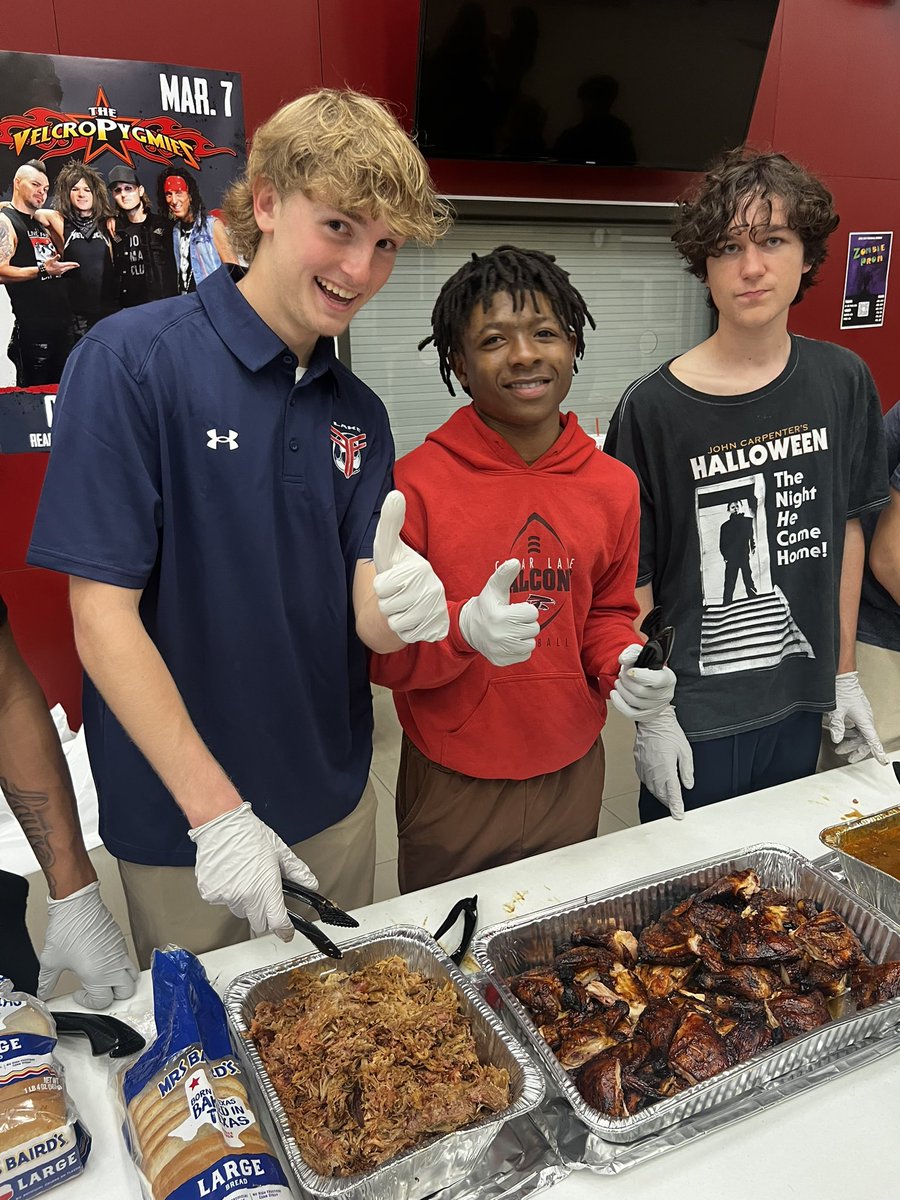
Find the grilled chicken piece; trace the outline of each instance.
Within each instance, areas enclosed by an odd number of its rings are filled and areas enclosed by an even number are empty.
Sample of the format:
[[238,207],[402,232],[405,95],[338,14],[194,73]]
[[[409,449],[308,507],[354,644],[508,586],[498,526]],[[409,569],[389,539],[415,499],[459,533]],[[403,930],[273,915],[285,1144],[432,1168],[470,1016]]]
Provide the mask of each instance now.
[[729,1062],[733,1064],[746,1061],[775,1043],[775,1033],[766,1021],[757,1021],[739,1020],[731,1031],[723,1035],[723,1039]]
[[686,1011],[673,1036],[667,1059],[672,1070],[690,1085],[712,1077],[726,1068],[730,1064],[724,1042],[711,1023],[697,1012]]
[[552,1022],[562,1012],[564,984],[555,971],[547,966],[526,971],[510,979],[509,986],[513,993],[541,1023]]
[[667,1061],[668,1053],[674,1033],[681,1021],[683,1014],[680,1008],[667,1000],[651,1001],[639,1017],[634,1033],[647,1038],[653,1056],[661,1056]]
[[783,989],[783,984],[779,976],[766,968],[747,964],[726,967],[723,971],[703,971],[696,978],[697,987],[708,991],[716,991],[750,999],[765,1000]]
[[613,969],[612,979],[614,992],[625,1001],[628,1006],[628,1014],[632,1024],[636,1022],[646,1007],[648,1000],[647,992],[639,976],[633,971],[621,964],[617,964]]
[[806,978],[799,990],[808,991],[814,988],[819,990],[829,997],[838,997],[843,995],[847,992],[850,982],[850,971],[845,969],[831,967],[825,963],[807,960]]
[[634,972],[644,987],[649,999],[663,999],[684,988],[696,969],[696,961],[692,961],[691,965],[685,967],[667,966],[638,963]]
[[774,932],[780,932],[796,928],[804,923],[811,916],[815,916],[818,910],[814,906],[810,908],[813,902],[802,900],[795,902],[787,894],[777,890],[764,888],[752,896],[742,914],[745,918],[755,914],[759,915],[766,926]]
[[780,1029],[784,1040],[819,1027],[831,1019],[825,999],[820,992],[813,991],[805,995],[800,995],[784,992],[765,1001],[765,1007],[772,1020]]
[[605,986],[611,984],[611,971],[618,963],[607,950],[589,946],[573,947],[555,956],[553,966],[564,983],[563,1004],[564,1009],[587,1015],[596,1009],[588,988],[593,983]]
[[807,972],[810,961],[804,957],[794,960],[786,961],[778,964],[777,971],[786,987],[791,990],[802,991],[808,990],[810,986]]
[[705,890],[695,895],[693,899],[697,903],[708,900],[713,900],[721,904],[727,904],[737,902],[745,903],[756,893],[760,891],[760,882],[757,874],[753,868],[728,874],[717,880]]
[[713,1011],[735,1017],[740,1021],[753,1023],[767,1020],[767,1015],[762,1001],[720,993],[714,993],[709,996],[709,1004]]
[[851,987],[853,996],[859,1008],[865,1008],[900,996],[900,962],[893,961],[880,964],[860,963],[853,972]]
[[676,915],[673,910],[664,914],[654,923],[644,928],[640,933],[638,939],[640,958],[652,963],[676,966],[692,965],[696,959],[687,941],[695,932],[689,920],[682,915]]
[[559,1048],[555,1052],[564,1069],[573,1070],[579,1068],[603,1051],[620,1043],[624,1039],[613,1034],[610,1029],[616,1024],[616,1014],[611,1010],[605,1010],[570,1025],[559,1041]]
[[611,1019],[617,1022],[628,1016],[629,1008],[627,1001],[618,995],[615,991],[600,980],[594,980],[587,984],[585,990],[589,999],[608,1011]]
[[718,948],[722,940],[741,920],[741,915],[736,909],[710,901],[694,903],[687,915],[695,931],[705,941]]
[[639,1090],[629,1084],[629,1074],[641,1066],[650,1050],[645,1038],[633,1038],[604,1051],[586,1064],[576,1079],[576,1086],[588,1104],[607,1116],[626,1117],[636,1110],[640,1103]]
[[628,965],[636,961],[638,956],[638,941],[630,930],[621,929],[593,930],[578,926],[573,932],[571,940],[573,947],[584,945],[597,947],[607,950],[617,960]]
[[617,961],[609,951],[595,946],[580,945],[556,955],[553,962],[553,968],[566,985],[576,980],[585,983],[595,978],[601,978],[608,982],[611,977],[611,971]]
[[822,963],[836,970],[852,969],[857,963],[866,961],[866,956],[857,937],[842,918],[832,910],[824,910],[793,931],[792,937],[809,959]]
[[712,941],[708,941],[699,933],[695,932],[688,940],[688,946],[707,970],[720,972],[725,970],[728,966],[721,953],[714,945]]
[[796,959],[800,956],[801,950],[796,940],[787,929],[778,925],[787,916],[787,909],[768,907],[737,922],[722,935],[718,945],[724,959],[731,963],[747,963],[767,966]]

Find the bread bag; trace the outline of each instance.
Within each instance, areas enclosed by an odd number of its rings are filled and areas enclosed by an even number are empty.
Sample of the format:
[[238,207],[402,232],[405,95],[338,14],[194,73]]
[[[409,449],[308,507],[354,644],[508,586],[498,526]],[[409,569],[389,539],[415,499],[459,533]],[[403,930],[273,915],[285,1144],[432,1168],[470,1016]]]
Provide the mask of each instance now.
[[223,1004],[210,985],[200,962],[186,950],[155,951],[151,965],[157,1038],[120,1076],[121,1099],[125,1109],[125,1133],[148,1200],[177,1200],[227,1196],[229,1200],[289,1200],[291,1193],[282,1169],[250,1105],[241,1068],[232,1051]]
[[92,1144],[66,1093],[61,1065],[53,1053],[57,1044],[56,1029],[51,1012],[36,998],[14,990],[11,981],[0,975],[0,1198],[14,1197],[18,1200],[32,1197],[82,1172]]

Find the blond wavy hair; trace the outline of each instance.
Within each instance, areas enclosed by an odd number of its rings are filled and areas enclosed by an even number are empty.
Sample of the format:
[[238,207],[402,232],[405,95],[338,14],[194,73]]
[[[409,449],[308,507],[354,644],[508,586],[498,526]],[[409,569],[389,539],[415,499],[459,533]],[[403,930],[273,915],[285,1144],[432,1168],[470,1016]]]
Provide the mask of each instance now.
[[453,220],[449,204],[437,198],[425,160],[384,103],[353,91],[322,89],[303,96],[282,107],[255,132],[244,176],[229,188],[222,206],[232,247],[249,263],[256,253],[261,237],[253,211],[253,185],[268,179],[283,198],[298,191],[350,213],[363,213],[384,222],[395,235],[431,245],[447,232]]

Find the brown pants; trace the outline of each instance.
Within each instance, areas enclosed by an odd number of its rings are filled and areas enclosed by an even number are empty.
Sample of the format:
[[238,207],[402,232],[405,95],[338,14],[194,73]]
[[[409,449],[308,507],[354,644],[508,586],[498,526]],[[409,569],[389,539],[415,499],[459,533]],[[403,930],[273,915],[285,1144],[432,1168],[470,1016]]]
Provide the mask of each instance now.
[[[211,905],[202,900],[197,889],[194,867],[150,866],[119,860],[118,865],[139,967],[148,969],[153,948],[174,944],[198,954],[248,940],[251,935],[248,921],[234,916],[225,905]],[[320,891],[345,909],[360,908],[373,902],[375,861],[375,818],[378,800],[369,780],[357,808],[343,820],[291,848],[306,863],[318,878]],[[305,939],[299,939],[297,953],[304,953],[310,948]],[[292,902],[293,911],[302,912],[302,907]],[[317,914],[306,910],[302,915],[313,917]]]
[[556,772],[522,780],[497,780],[472,778],[431,762],[403,735],[396,793],[396,810],[398,826],[398,878],[401,894],[595,837],[600,814],[605,770],[604,750],[600,738],[581,759]]

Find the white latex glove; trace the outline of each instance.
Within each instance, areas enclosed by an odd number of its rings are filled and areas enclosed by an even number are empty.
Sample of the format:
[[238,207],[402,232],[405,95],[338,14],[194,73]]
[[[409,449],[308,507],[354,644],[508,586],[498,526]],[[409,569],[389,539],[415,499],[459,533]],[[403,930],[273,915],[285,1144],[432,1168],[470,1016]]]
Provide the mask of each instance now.
[[43,950],[40,956],[39,997],[47,998],[53,993],[62,970],[72,970],[82,985],[73,995],[81,1006],[97,1010],[107,1008],[114,1000],[132,997],[139,972],[129,959],[123,934],[101,898],[99,881],[94,882],[62,899],[48,899],[48,922]]
[[[825,716],[823,723],[836,747],[845,738],[845,730],[858,730],[858,739],[854,736],[854,745],[845,752],[851,762],[856,762],[872,754],[880,764],[887,765],[888,760],[876,731],[871,706],[859,683],[858,672],[852,671],[836,676],[835,688],[836,694],[836,708]],[[866,753],[858,753],[865,745]]]
[[834,747],[835,754],[846,759],[848,764],[855,764],[871,756],[871,752],[867,742],[855,727],[851,729],[848,721],[844,738]]
[[468,600],[460,610],[459,619],[460,632],[467,643],[496,666],[507,666],[527,661],[534,649],[540,629],[537,608],[531,602],[509,604],[509,588],[521,569],[520,561],[512,558],[500,565],[489,579],[479,595]]
[[689,789],[694,786],[693,756],[690,744],[678,722],[673,707],[667,706],[661,713],[637,723],[635,730],[634,759],[638,777],[651,793],[668,808],[673,819],[680,820],[685,816],[681,785]]
[[255,816],[249,803],[244,801],[240,806],[188,831],[197,848],[195,872],[200,896],[209,903],[226,905],[235,916],[247,919],[254,933],[274,932],[282,941],[290,941],[294,932],[285,906],[281,884],[282,877],[309,888],[316,888],[318,881],[311,871],[269,827]]
[[625,648],[619,656],[620,671],[609,698],[614,707],[625,717],[636,722],[661,713],[670,704],[675,692],[676,676],[667,666],[657,669],[633,667],[643,647],[635,643]]
[[380,610],[393,632],[407,643],[440,641],[448,635],[450,625],[444,586],[427,560],[401,540],[400,533],[405,520],[406,502],[402,492],[390,491],[383,503],[375,535],[373,556],[376,572],[373,584]]

